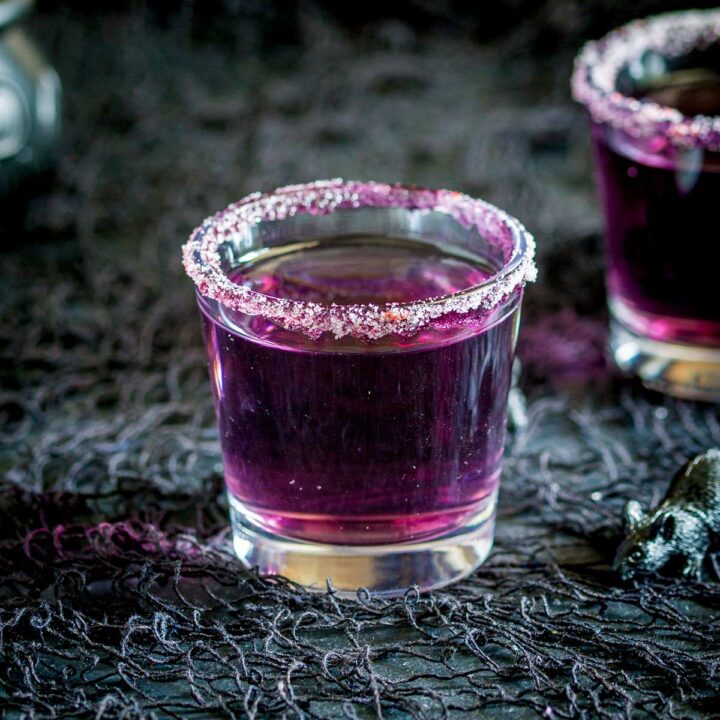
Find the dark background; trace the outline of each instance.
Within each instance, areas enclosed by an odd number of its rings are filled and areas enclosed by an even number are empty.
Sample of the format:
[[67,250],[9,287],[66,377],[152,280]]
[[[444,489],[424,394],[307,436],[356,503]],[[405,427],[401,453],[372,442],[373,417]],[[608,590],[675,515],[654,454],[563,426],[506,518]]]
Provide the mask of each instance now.
[[[28,201],[11,201],[19,217],[3,231],[0,354],[0,718],[324,717],[445,718],[488,716],[543,717],[702,717],[717,713],[718,585],[657,579],[638,587],[621,586],[608,567],[619,538],[621,507],[632,496],[647,504],[661,498],[671,473],[688,455],[720,442],[718,408],[661,398],[618,376],[606,363],[600,220],[593,192],[585,115],[568,98],[572,59],[582,43],[633,17],[687,6],[669,2],[384,2],[381,12],[364,3],[302,2],[42,2],[26,26],[63,78],[66,122],[55,175]],[[530,425],[508,439],[496,549],[478,573],[447,591],[389,601],[342,602],[244,572],[230,552],[216,433],[192,289],[181,268],[179,246],[202,218],[251,191],[336,175],[449,187],[485,197],[519,217],[538,238],[541,277],[527,292],[520,349]]]

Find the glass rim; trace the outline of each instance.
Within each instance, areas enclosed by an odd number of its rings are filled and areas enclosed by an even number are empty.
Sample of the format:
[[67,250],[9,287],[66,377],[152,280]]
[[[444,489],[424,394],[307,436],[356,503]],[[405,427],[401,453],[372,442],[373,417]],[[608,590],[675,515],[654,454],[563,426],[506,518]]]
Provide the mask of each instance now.
[[690,10],[665,13],[634,21],[615,29],[600,39],[586,43],[576,58],[571,82],[573,98],[587,107],[593,121],[610,125],[637,139],[653,139],[664,140],[666,144],[681,149],[703,149],[715,152],[720,151],[720,116],[686,115],[677,109],[651,100],[634,98],[617,91],[616,84],[620,71],[649,51],[654,51],[666,58],[678,58],[693,51],[707,48],[720,40],[720,8],[703,10]]
[[[535,240],[519,221],[490,203],[454,191],[425,189],[410,185],[352,181],[333,179],[283,187],[269,193],[253,193],[208,218],[194,231],[183,247],[183,263],[199,294],[235,311],[262,316],[284,327],[316,337],[328,332],[339,338],[348,335],[370,340],[396,333],[403,335],[413,334],[434,320],[450,313],[463,315],[478,310],[490,312],[497,307],[519,287],[536,279],[537,271],[534,261]],[[450,216],[467,229],[475,227],[485,240],[502,252],[503,265],[487,280],[451,294],[416,301],[379,304],[369,303],[344,305],[277,298],[232,282],[222,267],[220,246],[260,222],[282,220],[299,213],[325,215],[340,210],[352,210],[367,207],[441,212]]]

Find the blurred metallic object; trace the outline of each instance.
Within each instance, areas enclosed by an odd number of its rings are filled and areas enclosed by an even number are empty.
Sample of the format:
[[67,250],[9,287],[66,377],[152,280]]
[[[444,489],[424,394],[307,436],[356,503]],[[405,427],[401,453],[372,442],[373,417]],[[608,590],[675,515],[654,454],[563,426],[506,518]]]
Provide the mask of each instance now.
[[61,90],[58,75],[44,60],[34,44],[19,24],[34,6],[33,0],[0,0],[0,194],[5,195],[52,167],[60,131]]

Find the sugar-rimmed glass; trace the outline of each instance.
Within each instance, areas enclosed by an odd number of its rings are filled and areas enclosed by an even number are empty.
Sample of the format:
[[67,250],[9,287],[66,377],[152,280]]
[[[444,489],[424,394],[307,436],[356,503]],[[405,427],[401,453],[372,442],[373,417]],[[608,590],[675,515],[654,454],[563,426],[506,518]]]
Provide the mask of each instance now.
[[236,552],[245,563],[321,590],[329,578],[337,591],[351,593],[361,586],[382,594],[397,594],[413,584],[429,590],[471,573],[491,549],[512,364],[524,284],[534,277],[533,240],[520,224],[496,207],[455,192],[335,180],[283,188],[269,194],[250,196],[205,221],[184,247],[185,268],[196,283],[220,434]]
[[577,59],[573,80],[573,96],[588,107],[592,122],[592,138],[606,229],[606,276],[611,317],[611,350],[618,366],[639,376],[648,386],[683,397],[720,402],[720,303],[716,292],[720,252],[715,232],[720,178],[720,10],[673,12],[628,24],[596,42],[587,44]]

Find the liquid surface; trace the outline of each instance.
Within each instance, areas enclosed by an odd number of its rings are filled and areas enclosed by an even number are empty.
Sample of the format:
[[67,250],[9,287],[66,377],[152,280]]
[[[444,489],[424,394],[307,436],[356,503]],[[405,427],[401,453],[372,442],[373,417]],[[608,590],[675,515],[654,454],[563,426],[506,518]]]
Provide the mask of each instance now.
[[[497,489],[505,432],[506,409],[517,323],[518,294],[495,322],[465,323],[462,335],[445,342],[436,328],[434,341],[385,338],[382,353],[372,345],[347,351],[245,319],[234,316],[232,326],[202,302],[204,329],[229,492],[252,524],[279,535],[318,542],[356,545],[407,542],[430,538],[462,528],[489,505]],[[286,249],[279,259],[265,257],[239,269],[233,278],[287,297],[339,302],[384,302],[426,298],[476,283],[487,271],[466,261],[412,244],[379,251],[376,245],[353,249],[342,238],[315,248]]]
[[[247,254],[245,263],[229,274],[231,279],[256,291],[276,298],[325,304],[352,305],[418,302],[444,296],[473,287],[489,279],[494,272],[489,263],[475,256],[445,253],[435,246],[412,239],[386,236],[343,236],[319,241],[300,241],[280,247]],[[391,352],[453,342],[481,331],[504,315],[504,309],[494,313],[475,312],[460,316],[451,314],[436,321],[411,338],[389,335],[371,343],[351,336],[338,339],[326,335],[320,342],[310,341],[262,317],[223,310],[223,318],[228,326],[259,341],[265,341],[287,348],[353,352]]]
[[701,115],[716,116],[720,115],[720,73],[710,68],[693,68],[668,73],[653,81],[645,84],[637,96],[677,109],[687,116]]
[[[664,155],[655,154],[603,126],[595,126],[593,132],[598,168],[598,181],[606,218],[606,254],[608,289],[613,313],[633,331],[653,339],[713,347],[720,346],[720,302],[717,297],[717,280],[720,263],[720,245],[717,241],[717,209],[720,196],[720,162],[719,156],[698,149],[665,151]],[[708,70],[684,70],[669,75],[663,83],[657,81],[643,96],[675,107],[689,114],[720,114],[720,75]]]
[[491,276],[491,271],[468,258],[448,254],[431,245],[403,238],[346,236],[327,240],[301,242],[256,256],[231,276],[234,282],[245,285],[258,292],[278,298],[342,305],[371,303],[375,304],[412,302],[450,294],[483,282]]

